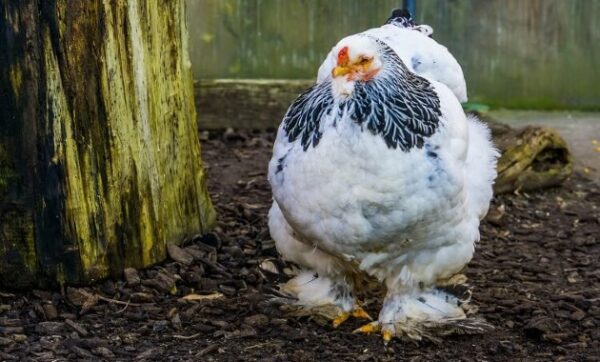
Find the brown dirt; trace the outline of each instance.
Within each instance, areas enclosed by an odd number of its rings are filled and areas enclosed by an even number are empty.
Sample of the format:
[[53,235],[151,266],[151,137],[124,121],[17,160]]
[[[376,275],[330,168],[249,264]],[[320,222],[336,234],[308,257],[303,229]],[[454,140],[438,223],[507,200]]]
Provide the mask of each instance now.
[[[0,293],[0,360],[163,360],[167,361],[218,360],[304,361],[309,360],[388,361],[462,360],[600,361],[600,272],[598,266],[600,255],[600,187],[580,176],[573,176],[563,187],[528,194],[499,196],[495,199],[490,213],[482,225],[482,240],[466,272],[473,289],[473,302],[480,307],[479,315],[495,326],[495,330],[487,335],[446,337],[441,345],[393,341],[386,349],[378,337],[355,335],[350,332],[361,322],[349,321],[337,330],[308,319],[289,318],[275,306],[265,302],[278,283],[286,279],[285,264],[279,261],[266,227],[266,215],[270,201],[270,192],[266,178],[266,165],[270,156],[273,132],[228,132],[203,135],[203,157],[207,164],[211,194],[219,214],[218,226],[214,233],[194,238],[182,249],[172,248],[171,253],[179,262],[171,260],[147,270],[127,273],[129,282],[107,280],[93,287],[82,289],[69,288],[61,292],[44,291]],[[180,298],[192,294],[224,296],[213,300],[185,301]],[[378,306],[374,305],[368,310],[376,316]]]

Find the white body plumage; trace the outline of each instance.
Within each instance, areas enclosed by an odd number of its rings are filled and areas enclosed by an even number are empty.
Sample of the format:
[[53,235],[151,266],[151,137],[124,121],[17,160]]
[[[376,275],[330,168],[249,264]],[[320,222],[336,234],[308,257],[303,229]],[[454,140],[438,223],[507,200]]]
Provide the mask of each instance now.
[[[292,230],[302,242],[345,260],[358,262],[362,270],[383,280],[392,281],[392,288],[400,278],[403,286],[414,281],[432,284],[438,279],[450,277],[457,272],[471,259],[478,234],[479,221],[491,199],[491,181],[494,177],[493,150],[489,148],[487,160],[483,155],[480,165],[472,160],[486,150],[470,146],[489,142],[489,132],[474,119],[467,120],[459,104],[444,85],[438,85],[435,90],[440,96],[443,116],[441,129],[428,140],[425,147],[405,153],[388,147],[381,137],[361,130],[359,125],[346,118],[333,127],[331,119],[322,125],[323,135],[318,147],[304,151],[300,143],[290,143],[281,130],[274,147],[274,154],[269,166],[269,176],[275,200],[272,215],[277,216],[271,223],[271,229]],[[287,246],[282,238],[276,238],[280,252],[294,260],[295,256],[285,253]],[[286,154],[284,170],[277,174],[278,160]],[[430,157],[427,153],[435,153],[437,157]]]

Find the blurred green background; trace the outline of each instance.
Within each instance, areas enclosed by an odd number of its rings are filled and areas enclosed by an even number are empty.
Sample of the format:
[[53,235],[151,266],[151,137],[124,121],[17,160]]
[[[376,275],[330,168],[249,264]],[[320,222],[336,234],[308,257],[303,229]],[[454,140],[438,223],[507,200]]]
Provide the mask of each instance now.
[[[498,107],[537,109],[600,109],[600,0],[417,0],[417,22],[433,26],[435,39],[449,48],[462,66],[467,79],[470,102],[479,102]],[[387,18],[392,8],[402,5],[400,0],[188,0],[188,20],[192,61],[195,78],[314,78],[320,64],[332,46],[343,36],[381,25]]]

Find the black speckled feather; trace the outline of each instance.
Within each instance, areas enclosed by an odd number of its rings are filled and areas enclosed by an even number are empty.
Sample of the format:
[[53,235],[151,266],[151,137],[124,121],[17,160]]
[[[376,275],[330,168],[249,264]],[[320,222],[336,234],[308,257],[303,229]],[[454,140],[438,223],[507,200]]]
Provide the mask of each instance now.
[[289,142],[293,142],[300,138],[305,151],[311,146],[316,146],[319,142],[321,136],[320,123],[323,117],[329,115],[333,108],[334,100],[331,88],[331,83],[324,83],[316,84],[303,93],[292,103],[283,119],[284,129],[288,137]]
[[[324,116],[333,116],[335,123],[340,122],[343,114],[348,114],[352,120],[372,133],[381,135],[389,148],[408,151],[414,147],[422,148],[426,138],[434,134],[438,127],[441,114],[439,98],[430,83],[425,79],[409,71],[394,51],[382,42],[374,39],[379,45],[384,65],[380,75],[367,82],[357,81],[351,96],[347,99],[336,104],[331,89],[331,81],[326,81],[315,85],[298,97],[288,110],[283,120],[285,130],[289,141],[293,142],[299,139],[305,151],[311,146],[317,146],[322,135],[320,125]],[[335,106],[337,112],[331,112]]]
[[415,26],[415,23],[409,11],[404,9],[393,9],[392,13],[388,19],[387,18],[386,24],[391,24],[401,28],[411,28]]

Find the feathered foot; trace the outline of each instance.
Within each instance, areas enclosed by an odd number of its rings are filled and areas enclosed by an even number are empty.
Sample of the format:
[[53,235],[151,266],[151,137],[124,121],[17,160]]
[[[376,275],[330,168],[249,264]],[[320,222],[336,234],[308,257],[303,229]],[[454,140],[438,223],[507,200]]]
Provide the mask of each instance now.
[[406,339],[415,341],[428,340],[438,344],[442,341],[438,337],[453,334],[482,334],[494,328],[481,319],[467,317],[471,309],[465,308],[468,303],[442,291],[432,289],[425,292],[421,292],[416,295],[391,293],[386,298],[378,320],[364,325],[353,332],[366,334],[381,333],[385,345],[393,338]]
[[379,321],[374,321],[364,325],[352,332],[357,333],[369,334],[380,333],[382,337],[383,341],[386,345],[394,338],[415,341],[421,341],[426,340],[438,344],[443,341],[438,337],[455,334],[482,334],[493,330],[493,326],[481,319],[477,318],[446,318],[448,319],[438,321],[410,322],[409,323],[395,322],[383,323]]
[[372,320],[368,313],[361,307],[359,302],[354,298],[352,291],[352,286],[344,280],[335,280],[331,278],[320,276],[311,272],[303,272],[298,275],[280,287],[280,291],[287,297],[289,302],[285,307],[286,311],[295,316],[307,316],[320,317],[331,321],[334,328],[338,327],[351,317],[368,319]]

